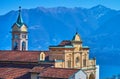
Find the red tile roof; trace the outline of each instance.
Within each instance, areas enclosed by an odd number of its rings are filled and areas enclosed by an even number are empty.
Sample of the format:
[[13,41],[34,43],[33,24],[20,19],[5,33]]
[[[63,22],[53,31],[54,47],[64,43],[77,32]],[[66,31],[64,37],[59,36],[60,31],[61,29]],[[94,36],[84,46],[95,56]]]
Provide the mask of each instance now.
[[[41,51],[0,51],[0,61],[14,61],[27,62],[38,62],[39,56],[41,52]],[[45,52],[46,56],[48,56],[48,51],[42,51],[44,52]]]
[[74,69],[60,68],[54,68],[50,67],[46,68],[42,67],[34,67],[32,70],[32,72],[40,73],[40,77],[44,77],[55,78],[68,78],[76,72],[78,71],[78,69]]
[[40,77],[44,77],[55,78],[68,78],[76,72],[79,70],[77,69],[72,69],[58,68],[48,68],[42,73],[40,73]]
[[71,45],[71,41],[69,40],[64,40],[59,44],[60,46]]
[[45,67],[34,67],[34,68],[30,70],[30,72],[35,73],[42,73],[40,72],[44,71]]
[[0,78],[7,79],[14,79],[22,76],[28,73],[30,69],[24,68],[0,68]]

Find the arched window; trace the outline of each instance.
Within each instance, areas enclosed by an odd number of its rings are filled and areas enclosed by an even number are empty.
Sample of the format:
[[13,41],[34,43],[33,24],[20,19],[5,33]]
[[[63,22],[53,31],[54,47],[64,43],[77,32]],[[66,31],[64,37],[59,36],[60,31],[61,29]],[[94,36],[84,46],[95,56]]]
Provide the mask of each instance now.
[[14,36],[15,39],[18,39],[19,37],[16,33]]
[[67,60],[68,68],[71,68],[71,64],[72,60],[71,62],[72,57],[70,53],[68,56],[68,62]]
[[23,40],[22,45],[22,49],[23,51],[26,50],[26,44]]
[[26,38],[26,35],[22,35],[22,38]]
[[80,65],[80,58],[78,57],[77,56],[75,60],[76,66],[77,67],[81,66]]
[[80,60],[79,57],[76,57],[76,61],[74,62],[79,63]]
[[68,68],[71,68],[71,62],[72,61],[68,60]]
[[41,59],[44,60],[44,56],[45,55],[41,54]]
[[89,79],[95,79],[95,77],[93,73],[91,73],[89,77]]
[[86,67],[86,59],[83,59],[83,67]]
[[40,55],[40,60],[43,61],[45,60],[45,56],[44,52],[41,52]]
[[16,41],[14,44],[14,50],[17,50],[18,48],[18,43]]

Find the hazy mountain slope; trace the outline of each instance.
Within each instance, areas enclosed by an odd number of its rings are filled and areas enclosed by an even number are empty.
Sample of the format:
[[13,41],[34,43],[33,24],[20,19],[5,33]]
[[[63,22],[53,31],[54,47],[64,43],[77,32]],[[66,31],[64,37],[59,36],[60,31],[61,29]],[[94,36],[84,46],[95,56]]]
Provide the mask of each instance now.
[[[110,64],[108,61],[115,57],[119,59],[119,47],[120,49],[119,42],[120,36],[119,32],[120,20],[120,12],[118,11],[107,8],[101,5],[99,5],[89,9],[81,8],[68,8],[64,7],[48,8],[39,7],[32,9],[23,9],[22,12],[24,22],[28,25],[29,33],[29,49],[32,50],[40,50],[47,49],[49,45],[54,45],[59,43],[60,41],[65,40],[71,40],[76,31],[77,28],[79,32],[83,41],[84,45],[88,45],[91,49],[91,57],[96,56],[97,58],[98,63],[103,64]],[[2,50],[7,49],[11,49],[11,33],[10,35],[11,28],[14,22],[16,21],[18,12],[16,11],[12,11],[8,13],[0,16],[0,25],[1,29],[0,30],[0,41],[1,41],[0,45],[0,49]],[[112,62],[115,64],[120,64],[119,62],[117,63]]]

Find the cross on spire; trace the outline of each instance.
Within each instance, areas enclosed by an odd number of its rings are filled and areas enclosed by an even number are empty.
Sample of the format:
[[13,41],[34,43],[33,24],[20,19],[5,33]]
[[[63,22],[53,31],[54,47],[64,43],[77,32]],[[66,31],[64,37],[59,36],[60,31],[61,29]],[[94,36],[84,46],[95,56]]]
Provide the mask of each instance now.
[[19,12],[17,20],[17,25],[18,23],[20,27],[23,23],[23,22],[21,14],[21,6],[19,6]]
[[21,11],[21,6],[19,6],[19,14]]

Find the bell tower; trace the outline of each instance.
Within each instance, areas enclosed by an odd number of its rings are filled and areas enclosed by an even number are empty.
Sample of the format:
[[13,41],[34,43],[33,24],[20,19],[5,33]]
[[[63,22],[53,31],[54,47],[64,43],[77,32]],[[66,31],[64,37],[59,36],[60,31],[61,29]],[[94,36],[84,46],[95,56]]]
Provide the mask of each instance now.
[[19,7],[19,11],[17,21],[13,24],[12,29],[12,33],[11,31],[12,35],[12,50],[26,51],[28,50],[28,32],[27,27],[24,23],[22,19],[21,11],[21,7]]

